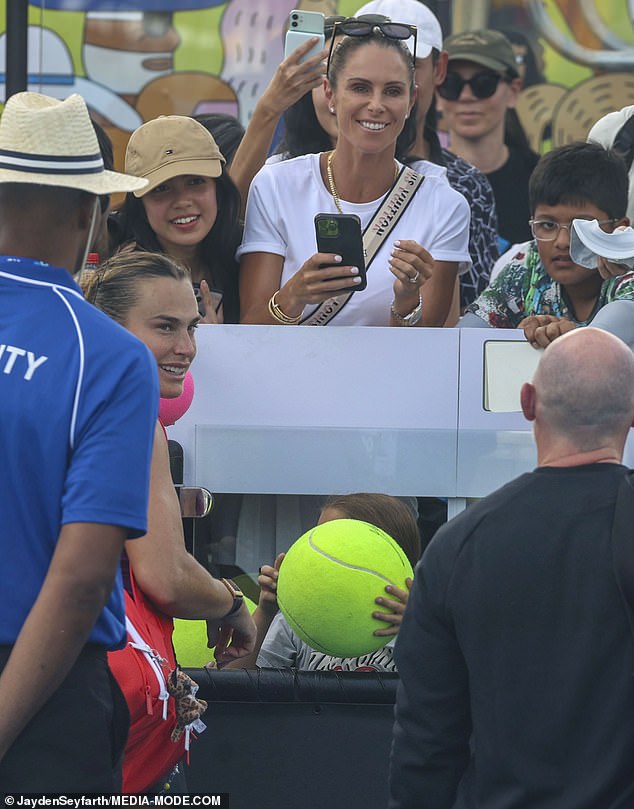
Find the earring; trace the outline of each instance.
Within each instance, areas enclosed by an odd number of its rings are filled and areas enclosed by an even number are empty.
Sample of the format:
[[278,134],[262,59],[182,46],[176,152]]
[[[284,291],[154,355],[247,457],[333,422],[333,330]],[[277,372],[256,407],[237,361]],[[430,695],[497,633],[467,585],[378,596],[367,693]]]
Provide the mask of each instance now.
[[335,114],[335,110],[334,106],[330,106],[329,108],[329,112],[332,114]]

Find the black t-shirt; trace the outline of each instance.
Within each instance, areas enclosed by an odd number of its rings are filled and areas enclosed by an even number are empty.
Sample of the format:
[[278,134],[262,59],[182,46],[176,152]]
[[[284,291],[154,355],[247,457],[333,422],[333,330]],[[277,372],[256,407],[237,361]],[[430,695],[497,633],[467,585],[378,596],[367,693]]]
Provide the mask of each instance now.
[[523,242],[532,238],[529,224],[530,214],[528,194],[528,180],[540,156],[529,150],[520,150],[514,147],[509,147],[509,158],[502,167],[486,175],[492,187],[495,199],[498,224],[498,242],[501,254],[513,244]]
[[634,723],[625,720],[634,705],[632,636],[612,565],[611,530],[617,489],[626,469],[621,465],[600,463],[570,468],[542,467],[511,482],[438,530],[418,566],[394,653],[400,676],[392,765],[393,807],[414,806],[405,797],[425,795],[428,806],[554,809],[634,806]]

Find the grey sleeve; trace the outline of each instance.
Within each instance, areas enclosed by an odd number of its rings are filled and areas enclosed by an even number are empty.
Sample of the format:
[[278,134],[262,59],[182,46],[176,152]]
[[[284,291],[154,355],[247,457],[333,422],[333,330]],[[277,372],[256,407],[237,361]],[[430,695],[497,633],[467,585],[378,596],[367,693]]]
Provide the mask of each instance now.
[[468,312],[460,318],[457,324],[457,328],[491,328],[488,322],[479,316],[472,312]]
[[634,301],[630,300],[623,299],[610,302],[601,308],[589,325],[609,332],[620,338],[634,350]]
[[301,667],[299,662],[302,642],[296,637],[291,628],[281,613],[277,613],[264,639],[256,662],[258,667],[286,668],[290,667],[297,668]]

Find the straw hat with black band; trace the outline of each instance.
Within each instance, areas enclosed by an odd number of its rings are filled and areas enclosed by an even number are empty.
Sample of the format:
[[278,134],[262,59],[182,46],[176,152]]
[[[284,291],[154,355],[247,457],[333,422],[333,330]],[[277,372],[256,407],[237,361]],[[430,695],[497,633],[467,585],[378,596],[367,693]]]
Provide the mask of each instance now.
[[147,180],[105,169],[96,137],[85,102],[77,93],[61,101],[38,93],[22,92],[13,95],[7,100],[0,122],[0,183],[36,184],[74,189],[97,195],[107,195],[120,192],[138,191],[147,185]]

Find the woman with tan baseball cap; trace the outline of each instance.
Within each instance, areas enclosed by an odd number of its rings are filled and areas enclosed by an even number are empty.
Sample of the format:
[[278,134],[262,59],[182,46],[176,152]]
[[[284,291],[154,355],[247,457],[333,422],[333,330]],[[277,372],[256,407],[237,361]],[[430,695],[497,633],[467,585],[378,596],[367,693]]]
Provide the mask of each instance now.
[[118,244],[134,240],[140,249],[164,253],[184,264],[189,270],[206,322],[237,322],[239,313],[237,267],[234,257],[240,238],[239,218],[240,194],[225,169],[225,160],[212,136],[204,126],[188,116],[169,115],[159,117],[142,125],[132,134],[127,147],[125,160],[126,172],[148,180],[148,185],[141,190],[128,194],[120,213],[115,216],[119,227]]

